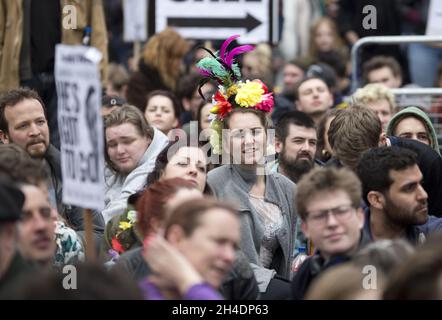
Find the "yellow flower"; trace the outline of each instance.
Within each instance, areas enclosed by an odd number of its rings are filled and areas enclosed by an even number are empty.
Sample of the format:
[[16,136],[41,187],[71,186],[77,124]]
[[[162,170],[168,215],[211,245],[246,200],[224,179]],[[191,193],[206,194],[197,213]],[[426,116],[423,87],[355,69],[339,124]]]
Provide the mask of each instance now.
[[119,224],[119,229],[123,231],[132,227],[132,224],[128,222],[124,221],[121,221]]
[[210,110],[209,112],[215,114],[217,114],[220,108],[218,105],[214,105]]
[[234,84],[235,85],[230,86],[227,90],[227,96],[228,98],[237,93],[238,87],[238,86]]
[[257,82],[253,81],[248,81],[239,88],[238,88],[235,100],[241,107],[250,107],[254,106],[260,102],[264,93],[264,91],[261,84]]

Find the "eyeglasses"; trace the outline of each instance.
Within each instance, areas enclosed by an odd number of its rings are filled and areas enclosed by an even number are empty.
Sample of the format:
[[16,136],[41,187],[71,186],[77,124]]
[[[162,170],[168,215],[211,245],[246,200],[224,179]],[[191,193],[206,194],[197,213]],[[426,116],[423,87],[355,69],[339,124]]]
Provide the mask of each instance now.
[[318,226],[324,226],[327,222],[329,217],[329,213],[333,214],[334,218],[340,222],[342,222],[349,219],[355,208],[351,205],[342,205],[337,207],[324,210],[316,211],[308,213],[308,219],[313,225]]

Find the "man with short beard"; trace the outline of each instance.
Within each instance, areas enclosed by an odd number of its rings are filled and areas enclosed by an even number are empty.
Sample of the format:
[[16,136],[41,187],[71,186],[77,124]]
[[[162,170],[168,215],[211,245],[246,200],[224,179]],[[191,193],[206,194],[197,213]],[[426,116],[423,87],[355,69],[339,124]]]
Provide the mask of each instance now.
[[311,118],[303,112],[297,111],[291,111],[282,115],[276,128],[276,145],[275,143],[276,152],[279,154],[278,159],[272,166],[272,170],[280,173],[284,175],[294,182],[297,183],[302,176],[313,168],[315,164],[315,158],[317,139],[317,134],[315,124]]
[[[83,230],[83,221],[81,209],[63,205],[62,200],[62,185],[60,151],[50,144],[49,139],[50,135],[43,101],[35,91],[25,88],[19,88],[10,91],[0,97],[0,139],[5,144],[14,143],[23,149],[33,158],[43,161],[45,169],[50,179],[48,179],[48,188],[51,204],[58,209],[59,213],[70,223],[75,230]],[[96,232],[103,232],[104,226],[104,222],[99,213],[94,212],[94,228]]]
[[417,164],[416,154],[408,149],[395,146],[390,147],[379,147],[370,149],[363,154],[357,166],[357,172],[363,186],[363,198],[368,207],[365,210],[365,221],[364,232],[373,240],[384,239],[405,238],[414,244],[423,243],[429,234],[442,231],[442,219],[428,215],[428,196],[421,184],[423,176]]

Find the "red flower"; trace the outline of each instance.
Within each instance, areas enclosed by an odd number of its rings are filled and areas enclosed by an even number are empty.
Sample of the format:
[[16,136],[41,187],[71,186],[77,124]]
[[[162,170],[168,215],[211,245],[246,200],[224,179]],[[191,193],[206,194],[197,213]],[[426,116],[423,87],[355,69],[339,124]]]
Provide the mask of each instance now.
[[125,252],[125,250],[121,244],[117,239],[118,238],[114,237],[111,242],[112,244],[112,248],[120,254]]
[[218,109],[217,114],[222,118],[223,118],[232,111],[232,106],[219,91],[217,91],[214,98],[217,103],[216,104],[216,105]]

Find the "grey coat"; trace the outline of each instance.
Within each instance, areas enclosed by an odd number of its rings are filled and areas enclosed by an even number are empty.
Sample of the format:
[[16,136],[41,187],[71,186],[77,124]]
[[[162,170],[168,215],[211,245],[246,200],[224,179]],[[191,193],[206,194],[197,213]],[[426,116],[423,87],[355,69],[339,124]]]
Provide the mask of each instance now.
[[293,199],[294,194],[295,184],[287,178],[277,173],[266,172],[265,193],[265,201],[277,205],[280,209],[283,216],[283,225],[276,237],[281,247],[275,252],[272,263],[272,269],[267,269],[262,266],[259,256],[260,248],[264,234],[263,226],[257,213],[249,201],[249,193],[256,180],[256,174],[237,165],[224,165],[209,172],[208,179],[208,183],[216,197],[220,199],[231,201],[237,205],[240,211],[241,229],[241,242],[240,247],[249,260],[254,271],[261,292],[265,292],[270,281],[276,274],[287,279],[289,279],[296,232],[296,216]]

